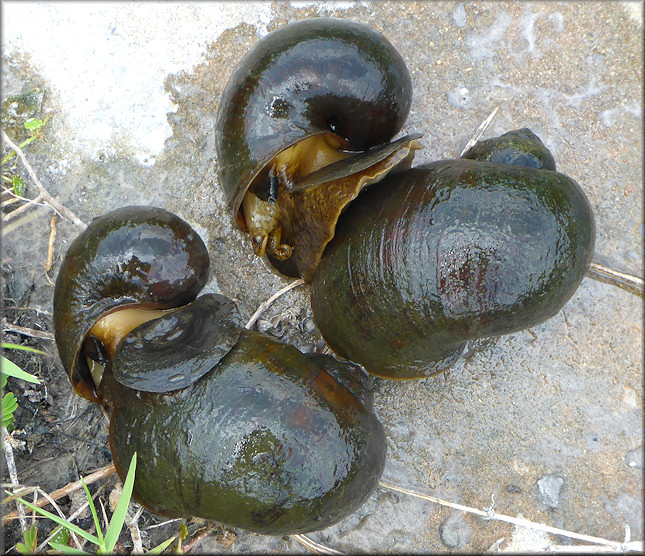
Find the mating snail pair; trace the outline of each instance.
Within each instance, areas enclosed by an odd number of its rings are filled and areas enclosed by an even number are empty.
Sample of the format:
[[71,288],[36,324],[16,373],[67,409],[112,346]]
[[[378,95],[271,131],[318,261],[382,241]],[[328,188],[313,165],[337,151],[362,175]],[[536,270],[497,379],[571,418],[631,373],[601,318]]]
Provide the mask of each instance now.
[[[440,161],[410,169],[419,136],[413,135],[388,143],[403,126],[411,104],[411,82],[405,63],[387,39],[362,24],[322,18],[296,23],[268,35],[242,60],[226,88],[219,111],[217,144],[220,178],[237,224],[250,233],[255,254],[266,254],[278,271],[310,281],[314,319],[332,350],[380,377],[417,378],[440,371],[457,357],[468,339],[502,334],[535,325],[555,314],[573,294],[589,264],[594,242],[594,220],[586,198],[574,180],[556,172],[551,154],[531,132],[523,129],[477,145],[461,159]],[[133,496],[156,513],[181,516],[196,515],[266,534],[298,533],[323,528],[352,513],[374,490],[385,461],[385,438],[359,368],[324,355],[305,355],[262,334],[240,328],[237,310],[230,300],[215,294],[198,295],[207,280],[208,254],[199,236],[181,219],[159,208],[127,207],[94,220],[69,248],[57,280],[54,299],[54,323],[59,354],[76,390],[89,399],[114,405],[110,428],[111,452],[121,477],[134,451],[140,456]]]
[[534,326],[556,314],[577,289],[591,261],[595,235],[593,216],[586,196],[573,180],[555,171],[555,161],[541,141],[526,128],[477,144],[460,159],[440,161],[409,169],[420,135],[415,134],[388,143],[403,126],[411,104],[411,79],[404,62],[388,40],[365,26],[341,20],[313,18],[273,32],[245,56],[225,89],[219,114],[217,143],[220,178],[237,225],[249,232],[256,254],[265,254],[279,271],[309,280],[314,320],[328,345],[340,355],[364,366],[369,373],[390,378],[422,378],[445,369],[461,352],[467,340],[504,334]]

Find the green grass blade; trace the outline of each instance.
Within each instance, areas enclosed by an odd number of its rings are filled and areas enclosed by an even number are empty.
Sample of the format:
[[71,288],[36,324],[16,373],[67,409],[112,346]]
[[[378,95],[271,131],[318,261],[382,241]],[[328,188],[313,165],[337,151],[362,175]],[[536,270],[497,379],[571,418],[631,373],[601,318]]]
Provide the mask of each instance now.
[[40,380],[34,376],[24,371],[14,363],[3,356],[1,358],[2,369],[2,373],[15,378],[24,380],[32,383],[39,384]]
[[46,517],[58,524],[63,526],[82,537],[93,544],[99,545],[99,539],[95,536],[85,531],[76,525],[56,515],[34,505],[20,498],[15,499],[29,508]]
[[53,549],[61,551],[66,554],[81,555],[86,555],[90,553],[58,543],[52,541],[48,543]]
[[9,392],[2,398],[2,427],[8,427],[14,423],[14,413],[18,406],[17,401],[13,393]]
[[0,346],[3,349],[14,349],[18,350],[31,352],[52,357],[52,354],[45,352],[29,346],[19,345],[20,344],[7,343],[1,342]]
[[157,546],[153,548],[146,552],[146,554],[161,554],[176,538],[176,536],[171,537],[173,538],[168,539]]
[[104,544],[104,540],[99,519],[97,513],[91,494],[83,478],[81,477],[82,484],[85,490],[87,496],[88,502],[94,521],[98,538],[99,538],[101,546]]
[[105,549],[108,553],[112,552],[123,526],[125,520],[127,509],[131,498],[135,476],[137,454],[135,452],[132,457],[128,472],[125,479],[122,492],[105,535]]

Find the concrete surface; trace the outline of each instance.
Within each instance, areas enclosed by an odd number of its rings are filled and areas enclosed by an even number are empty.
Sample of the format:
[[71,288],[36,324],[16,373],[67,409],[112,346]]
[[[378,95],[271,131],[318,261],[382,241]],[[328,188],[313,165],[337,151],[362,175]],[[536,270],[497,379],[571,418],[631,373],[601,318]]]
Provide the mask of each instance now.
[[[360,20],[385,33],[407,61],[415,88],[411,114],[403,131],[425,134],[415,164],[457,155],[495,106],[500,109],[483,138],[529,126],[552,151],[560,170],[579,182],[592,202],[598,229],[595,261],[620,271],[642,276],[643,259],[642,164],[642,95],[643,35],[641,2],[445,2],[144,3],[3,3],[3,97],[37,86],[44,88],[43,112],[54,112],[43,140],[29,146],[28,156],[46,188],[87,222],[108,210],[129,204],[153,204],[174,211],[194,225],[209,246],[214,272],[208,288],[235,298],[246,315],[288,281],[271,273],[232,224],[218,185],[214,125],[220,94],[237,61],[264,34],[291,21],[313,16],[332,16]],[[642,464],[642,298],[586,277],[577,293],[558,315],[536,328],[488,342],[442,377],[413,382],[378,381],[375,387],[375,406],[388,434],[388,461],[383,479],[459,503],[485,509],[495,497],[495,511],[621,542],[628,524],[634,539],[642,539],[643,497]],[[504,536],[497,548],[524,549],[571,540],[513,531],[512,527],[381,489],[353,516],[311,537],[341,551],[484,551]],[[42,272],[49,235],[50,212],[38,208],[29,222],[3,235],[3,263],[8,292],[49,315],[53,288]],[[312,327],[307,288],[298,288],[273,304],[258,326],[305,350],[323,347],[318,332]],[[239,533],[227,550],[305,551],[292,540]],[[76,232],[70,223],[59,221],[54,253],[59,260]],[[197,550],[221,550],[226,546],[211,538]],[[55,389],[65,391],[65,379],[58,368]],[[81,473],[95,460],[77,461]]]

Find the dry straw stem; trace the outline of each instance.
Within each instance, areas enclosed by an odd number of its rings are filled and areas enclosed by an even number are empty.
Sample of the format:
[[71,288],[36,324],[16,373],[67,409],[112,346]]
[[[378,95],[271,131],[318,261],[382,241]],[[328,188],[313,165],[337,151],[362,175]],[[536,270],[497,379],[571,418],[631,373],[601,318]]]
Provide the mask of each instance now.
[[642,278],[619,272],[596,263],[592,262],[587,273],[588,276],[599,281],[605,282],[618,287],[641,297],[644,297],[644,286],[645,282]]
[[17,325],[8,323],[5,318],[2,321],[2,329],[4,333],[10,332],[19,334],[30,337],[38,338],[43,340],[47,340],[54,341],[55,338],[53,334],[49,332],[38,330]]
[[267,310],[274,301],[292,289],[301,285],[305,283],[303,279],[298,279],[279,290],[268,299],[260,305],[245,326],[245,328],[250,329],[264,312]]
[[[565,536],[574,539],[603,546],[605,552],[612,550],[625,552],[634,551],[642,551],[645,547],[642,541],[629,542],[629,532],[624,542],[611,541],[601,538],[577,533],[533,522],[520,518],[498,514],[493,510],[494,496],[490,507],[483,510],[442,500],[438,498],[401,487],[381,480],[378,485],[385,488],[458,510],[478,515],[486,520],[506,522],[515,525],[533,529],[556,535]],[[579,551],[581,547],[576,547]]]
[[497,113],[500,107],[495,107],[491,113],[480,125],[474,134],[461,152],[459,156],[461,157],[465,153],[473,146],[475,145],[482,135],[486,129],[490,124]]
[[210,533],[213,529],[213,525],[209,522],[204,530],[183,547],[183,552],[188,553],[206,538]]
[[48,244],[48,254],[47,259],[44,265],[45,274],[51,270],[53,263],[53,254],[54,242],[56,234],[56,228],[57,214],[53,214],[51,220],[51,231]]
[[312,552],[316,554],[345,554],[342,552],[340,552],[321,544],[314,541],[308,537],[302,534],[293,534],[295,535],[290,535],[293,539],[303,546],[308,549]]
[[87,227],[85,223],[80,220],[72,211],[63,205],[49,194],[40,181],[21,149],[11,141],[4,130],[2,130],[2,138],[5,144],[14,151],[18,156],[27,170],[32,180],[40,192],[37,199],[44,201],[46,203],[63,218],[70,221],[76,225],[79,229],[83,230]]
[[[57,531],[57,528],[53,528],[52,532],[36,549],[35,553],[42,553],[45,549],[50,541],[55,535]],[[89,507],[89,502],[85,502],[72,514],[66,519],[71,522],[78,516],[87,508]],[[92,496],[92,498],[94,501],[105,488],[105,484],[102,484]],[[35,506],[38,503],[34,502]],[[38,489],[40,491],[42,490]]]
[[[49,499],[54,501],[69,495],[75,491],[84,488],[80,479],[79,480],[69,484],[62,488],[55,491],[48,495]],[[110,475],[115,472],[115,468],[113,464],[110,464],[93,472],[84,478],[85,484],[89,485],[101,479]],[[3,525],[18,517],[17,512],[13,512],[3,517],[2,522]],[[40,499],[35,505],[42,508],[51,502],[47,499]]]
[[[9,434],[6,427],[1,427],[1,437],[9,478],[12,485],[19,485],[18,477],[12,447],[9,441]],[[17,502],[17,516],[20,521],[21,529],[23,533],[28,529],[24,507],[21,503]]]

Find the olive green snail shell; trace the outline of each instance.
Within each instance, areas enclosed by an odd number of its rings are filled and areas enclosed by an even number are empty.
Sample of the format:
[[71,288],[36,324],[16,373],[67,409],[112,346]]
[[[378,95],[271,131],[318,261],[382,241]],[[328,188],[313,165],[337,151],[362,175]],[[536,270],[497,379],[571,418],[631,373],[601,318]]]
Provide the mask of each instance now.
[[93,402],[103,400],[90,376],[82,350],[87,347],[88,331],[104,315],[126,307],[139,306],[162,309],[184,306],[194,300],[207,281],[209,265],[208,253],[200,237],[188,224],[172,213],[158,208],[139,206],[121,208],[97,218],[73,241],[65,255],[55,284],[53,305],[55,338],[61,360],[76,391]]
[[[110,444],[117,471],[122,478],[134,451],[139,459],[133,496],[155,513],[168,516],[198,516],[263,534],[276,535],[300,533],[324,528],[349,515],[365,502],[376,487],[384,466],[386,451],[385,432],[366,401],[364,387],[355,394],[322,367],[317,360],[257,332],[243,331],[239,342],[211,372],[185,390],[165,395],[149,395],[142,405],[121,408],[115,411],[110,426]],[[346,367],[342,373],[353,371]]]
[[[460,159],[439,161],[387,176],[382,182],[363,193],[341,216],[334,239],[329,243],[311,284],[311,298],[315,321],[328,345],[338,354],[364,366],[370,373],[389,378],[422,378],[447,368],[459,355],[467,340],[496,336],[531,327],[555,315],[576,291],[591,261],[595,238],[594,218],[588,201],[578,183],[557,171],[477,160]],[[490,148],[502,143],[500,151],[508,151],[508,140],[532,143],[540,140],[520,130],[488,142]],[[509,159],[526,160],[524,148]],[[474,156],[487,156],[480,148]],[[531,157],[532,166],[541,157]]]
[[418,146],[416,134],[388,143],[401,129],[411,106],[411,78],[402,57],[384,36],[365,25],[341,19],[315,18],[294,23],[272,32],[257,43],[239,63],[224,90],[218,113],[216,142],[219,178],[229,207],[239,228],[249,232],[256,254],[262,256],[266,252],[269,260],[280,272],[309,279],[345,205],[353,200],[362,188],[378,180],[396,166],[409,164]]
[[[133,494],[137,501],[158,514],[185,517],[196,516],[267,534],[297,533],[325,527],[354,512],[374,490],[383,470],[386,453],[384,430],[372,410],[371,396],[360,369],[322,354],[306,354],[262,334],[240,328],[240,316],[231,299],[213,293],[196,297],[207,279],[208,257],[203,241],[187,223],[165,210],[149,207],[126,207],[95,219],[70,247],[64,259],[55,288],[55,331],[61,359],[77,392],[91,400],[111,404],[114,408],[110,424],[110,446],[117,471],[122,480],[135,450],[139,456]],[[129,324],[113,341],[111,333],[97,332],[97,323],[133,311],[144,315],[142,324]],[[97,360],[103,370],[99,378],[89,372],[89,364]]]

